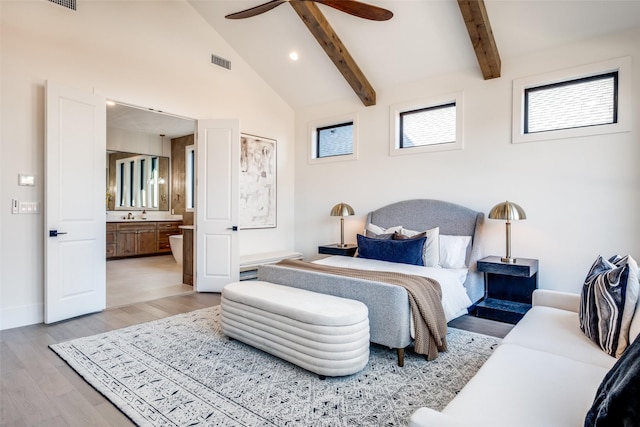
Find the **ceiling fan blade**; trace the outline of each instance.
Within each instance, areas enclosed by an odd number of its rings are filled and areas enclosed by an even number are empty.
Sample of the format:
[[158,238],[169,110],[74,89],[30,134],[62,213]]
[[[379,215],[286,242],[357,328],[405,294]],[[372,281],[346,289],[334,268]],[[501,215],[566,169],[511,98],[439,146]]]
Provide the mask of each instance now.
[[361,18],[378,21],[385,21],[390,19],[394,16],[392,12],[383,8],[354,0],[311,0],[316,2],[336,9],[341,11]]
[[244,10],[236,13],[230,14],[225,16],[225,18],[230,19],[242,19],[252,17],[261,14],[270,10],[278,6],[283,3],[285,3],[290,0],[272,0],[268,2],[249,9]]

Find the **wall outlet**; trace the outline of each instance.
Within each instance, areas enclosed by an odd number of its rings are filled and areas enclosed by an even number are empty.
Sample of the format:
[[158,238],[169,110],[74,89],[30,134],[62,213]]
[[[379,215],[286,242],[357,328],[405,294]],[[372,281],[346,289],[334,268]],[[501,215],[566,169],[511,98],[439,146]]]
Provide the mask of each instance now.
[[37,202],[19,202],[19,213],[24,214],[38,214],[39,212],[39,203]]

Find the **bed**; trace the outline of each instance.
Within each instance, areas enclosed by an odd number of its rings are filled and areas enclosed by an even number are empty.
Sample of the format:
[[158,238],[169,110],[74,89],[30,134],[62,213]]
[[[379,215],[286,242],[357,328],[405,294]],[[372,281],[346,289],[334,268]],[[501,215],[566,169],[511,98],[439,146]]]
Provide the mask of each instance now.
[[[477,271],[476,263],[482,256],[482,233],[484,214],[450,202],[430,199],[413,199],[390,204],[369,213],[362,235],[358,235],[359,251],[367,249],[368,253],[360,253],[356,258],[333,256],[313,262],[318,265],[382,272],[396,272],[433,278],[439,283],[442,290],[442,306],[447,322],[466,313],[468,308],[484,297],[484,282],[482,274]],[[405,348],[413,343],[414,324],[407,290],[402,287],[376,281],[300,269],[282,265],[271,265],[258,268],[258,279],[270,282],[358,300],[366,304],[369,309],[371,342],[398,350],[398,364],[402,367]],[[370,245],[374,249],[391,235],[403,234],[402,240],[417,240],[426,231],[421,261],[430,265],[414,265],[387,259],[374,253],[376,259],[361,257],[371,255]],[[408,243],[414,252],[416,243]],[[427,249],[427,242],[432,246]],[[438,254],[436,262],[434,253]]]

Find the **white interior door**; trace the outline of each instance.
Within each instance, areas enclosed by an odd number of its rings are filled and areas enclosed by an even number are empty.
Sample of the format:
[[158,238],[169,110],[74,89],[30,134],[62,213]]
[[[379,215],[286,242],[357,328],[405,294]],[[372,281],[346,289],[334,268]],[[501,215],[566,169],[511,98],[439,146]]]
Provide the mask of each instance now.
[[224,285],[239,279],[238,219],[239,193],[240,136],[238,120],[199,120],[197,128],[196,154],[197,160],[196,176],[197,180],[196,214],[195,218],[196,226],[196,290],[200,292],[220,292]]
[[105,217],[106,161],[106,109],[105,98],[47,82],[46,92],[45,172],[46,180],[44,206],[45,216],[45,323],[51,323],[104,309],[106,300],[105,255],[106,245]]

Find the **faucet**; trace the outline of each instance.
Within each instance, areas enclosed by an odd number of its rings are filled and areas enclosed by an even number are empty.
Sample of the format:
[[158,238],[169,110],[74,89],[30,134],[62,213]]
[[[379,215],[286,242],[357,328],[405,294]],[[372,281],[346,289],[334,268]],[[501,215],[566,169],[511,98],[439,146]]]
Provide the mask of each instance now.
[[132,213],[130,211],[127,216],[127,219],[134,219],[134,217]]

